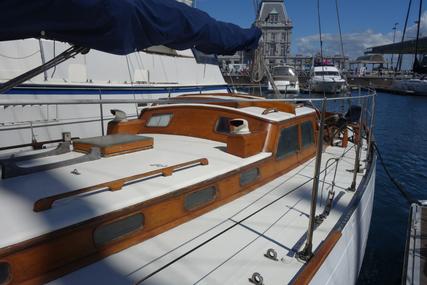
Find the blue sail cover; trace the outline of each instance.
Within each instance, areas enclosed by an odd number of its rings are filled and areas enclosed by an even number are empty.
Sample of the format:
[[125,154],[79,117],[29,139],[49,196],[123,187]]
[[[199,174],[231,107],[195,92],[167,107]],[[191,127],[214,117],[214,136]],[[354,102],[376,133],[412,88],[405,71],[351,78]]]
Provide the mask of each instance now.
[[258,28],[243,29],[236,25],[215,20],[206,13],[174,0],[0,0],[0,10],[2,14],[0,18],[0,41],[13,40],[28,38],[44,38],[66,42],[76,45],[115,54],[123,55],[157,45],[163,45],[173,49],[181,50],[193,47],[207,54],[219,54],[230,55],[239,50],[249,50],[257,47],[261,32]]

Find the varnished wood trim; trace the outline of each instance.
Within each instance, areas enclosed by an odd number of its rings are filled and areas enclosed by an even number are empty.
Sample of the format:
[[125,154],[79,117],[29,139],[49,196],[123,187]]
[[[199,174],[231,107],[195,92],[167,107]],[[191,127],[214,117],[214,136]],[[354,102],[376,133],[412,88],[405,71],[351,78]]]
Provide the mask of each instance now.
[[[314,155],[314,153],[295,164],[284,161],[277,163],[270,157],[231,172],[213,178],[192,186],[110,213],[56,231],[15,245],[7,248],[0,249],[0,257],[7,261],[11,264],[14,278],[12,284],[42,284],[108,256],[141,242],[212,210],[252,191],[307,161]],[[92,236],[94,229],[103,223],[108,223],[115,219],[141,212],[145,218],[144,228],[140,232],[133,234],[122,240],[118,240],[100,249],[94,245]],[[184,195],[190,192],[214,185],[218,188],[218,198],[209,205],[193,211],[185,211],[183,204]],[[261,177],[254,183],[245,187],[240,187],[239,179],[240,173],[254,167],[259,167]]]
[[314,254],[314,255],[305,266],[303,270],[297,276],[293,284],[294,285],[308,285],[312,280],[315,275],[337,243],[340,239],[343,234],[339,231],[335,231],[327,237],[327,239],[322,242],[319,247]]
[[[130,247],[227,203],[258,188],[312,158],[315,153],[315,146],[300,153],[294,158],[290,159],[276,160],[274,155],[243,167],[198,183],[129,207],[81,222],[0,250],[0,257],[11,264],[12,275],[16,277],[12,284],[38,284],[47,282],[96,261]],[[97,248],[93,242],[93,232],[100,225],[135,213],[142,213],[145,218],[144,228],[140,231],[113,242],[102,248]],[[302,121],[309,119],[314,122],[314,114],[308,114],[297,118],[279,123],[269,123],[264,120],[250,116],[240,116],[250,119],[251,131],[261,131],[267,132],[267,145],[263,149],[273,152],[278,136],[278,131],[282,126],[297,124]],[[197,209],[190,211],[184,210],[184,199],[187,194],[210,186],[215,186],[218,191],[215,201]],[[218,117],[238,113],[231,111],[213,107],[205,108],[193,107],[182,108],[175,106],[170,106],[176,109],[167,109],[173,111],[186,112],[187,118],[189,109],[197,114],[198,122],[207,120],[213,127]],[[241,186],[239,177],[242,172],[257,166],[260,170],[260,178],[249,185]],[[204,136],[219,138],[219,134],[213,134],[211,128],[198,128],[195,136]],[[164,133],[173,134],[178,130],[179,124],[175,126],[171,124]],[[141,114],[145,119],[153,113],[166,109],[156,108],[153,112],[149,109]],[[191,136],[194,131],[191,127],[196,123],[192,122],[183,129]],[[154,133],[163,133],[162,127]],[[155,128],[148,128],[150,133]],[[221,140],[227,139],[225,134]],[[141,131],[148,130],[143,127]],[[166,170],[164,174],[171,173]],[[119,184],[112,187],[120,187]],[[207,110],[216,112],[206,112]]]
[[129,182],[156,175],[171,176],[174,171],[187,167],[198,165],[208,165],[208,161],[205,157],[201,159],[199,159],[163,168],[139,174],[130,176],[123,178],[91,186],[68,192],[43,198],[36,201],[33,208],[34,212],[39,212],[47,210],[51,208],[53,203],[58,200],[101,189],[105,189],[106,188],[110,191],[116,191],[121,190],[124,185]]
[[198,93],[194,94],[186,94],[180,95],[176,97],[173,97],[173,99],[186,99],[190,98],[201,99],[199,98],[206,99],[211,99],[208,97],[219,97],[226,96],[238,98],[254,99],[259,100],[266,100],[264,99],[266,98],[257,96],[240,93],[205,93],[201,94]]

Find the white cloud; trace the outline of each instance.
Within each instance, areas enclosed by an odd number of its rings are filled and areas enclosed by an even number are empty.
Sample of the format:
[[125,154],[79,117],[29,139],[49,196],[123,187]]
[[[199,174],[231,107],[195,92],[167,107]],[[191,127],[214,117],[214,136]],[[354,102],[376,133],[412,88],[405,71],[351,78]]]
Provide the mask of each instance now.
[[[343,34],[343,41],[345,54],[351,58],[355,58],[363,54],[367,48],[380,45],[390,44],[393,40],[393,32],[386,33],[386,34],[373,31],[374,30],[366,30],[366,31],[354,33],[347,33]],[[297,39],[296,45],[298,54],[310,55],[318,53],[320,51],[319,34],[304,37]],[[323,50],[325,55],[330,55],[341,54],[339,34],[323,34]],[[421,36],[427,36],[427,11],[425,11],[422,16],[421,21],[420,32]],[[415,24],[407,28],[407,34],[404,39],[411,39],[415,38],[417,28]],[[400,40],[403,34],[399,31],[396,34],[396,42]]]

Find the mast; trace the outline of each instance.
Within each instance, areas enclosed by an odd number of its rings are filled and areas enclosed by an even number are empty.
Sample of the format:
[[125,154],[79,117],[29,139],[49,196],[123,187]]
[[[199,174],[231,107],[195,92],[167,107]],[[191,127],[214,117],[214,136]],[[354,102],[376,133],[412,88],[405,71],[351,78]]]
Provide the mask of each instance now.
[[416,44],[415,47],[415,57],[414,61],[413,70],[415,72],[420,68],[419,64],[417,56],[418,56],[418,46],[420,30],[421,18],[423,2],[423,0],[420,0],[419,12],[417,26]]
[[336,9],[337,19],[339,31],[340,41],[341,49],[341,53],[343,60],[343,67],[342,65],[341,69],[342,71],[345,67],[345,56],[343,40],[342,33],[341,22],[340,18],[339,9],[338,0],[335,0]]
[[[412,4],[412,0],[409,0],[409,2],[406,17],[404,26],[403,31],[401,42],[401,44],[403,44],[405,37],[407,28],[408,20]],[[398,62],[397,60],[396,70],[401,70],[402,60],[402,52],[400,52],[398,56]]]

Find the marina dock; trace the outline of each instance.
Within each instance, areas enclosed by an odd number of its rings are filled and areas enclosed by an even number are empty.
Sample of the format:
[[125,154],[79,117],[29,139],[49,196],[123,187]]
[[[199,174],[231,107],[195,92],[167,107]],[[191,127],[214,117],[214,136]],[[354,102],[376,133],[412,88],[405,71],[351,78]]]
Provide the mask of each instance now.
[[422,206],[414,204],[411,207],[410,215],[409,219],[407,240],[405,254],[405,260],[402,279],[402,284],[412,285],[427,284],[427,211],[427,202],[424,202]]

